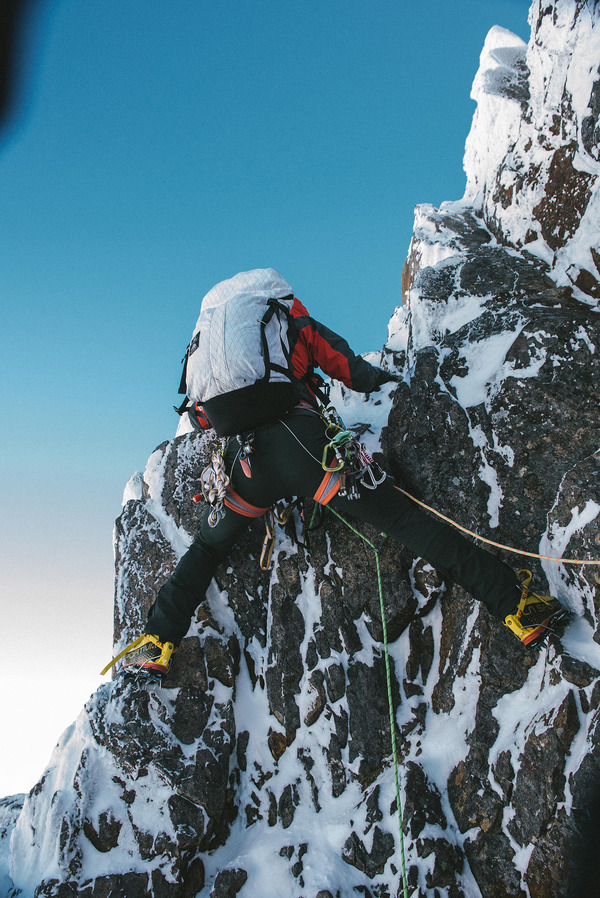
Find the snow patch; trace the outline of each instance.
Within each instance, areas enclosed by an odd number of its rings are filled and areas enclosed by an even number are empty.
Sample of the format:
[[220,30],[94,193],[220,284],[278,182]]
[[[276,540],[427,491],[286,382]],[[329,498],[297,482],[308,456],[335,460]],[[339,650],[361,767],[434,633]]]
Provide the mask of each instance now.
[[140,501],[143,497],[143,487],[144,477],[142,472],[135,472],[129,480],[125,487],[123,495],[122,504],[124,507],[128,501]]

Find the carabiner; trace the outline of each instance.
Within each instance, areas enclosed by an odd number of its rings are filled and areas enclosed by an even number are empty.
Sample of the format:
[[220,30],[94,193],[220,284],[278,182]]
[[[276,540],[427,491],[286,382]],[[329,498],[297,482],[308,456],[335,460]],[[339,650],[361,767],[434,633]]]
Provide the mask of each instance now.
[[[329,443],[324,446],[322,461],[322,469],[327,473],[334,473],[342,470],[344,466],[345,462],[339,455],[336,448],[333,443]],[[339,464],[331,467],[327,465],[327,453],[330,448],[334,449],[335,454],[334,459],[339,460]]]
[[266,534],[264,539],[260,557],[260,568],[264,571],[269,570],[275,539],[275,532],[273,511],[269,510],[264,517]]
[[[363,475],[360,479],[360,483],[367,489],[374,490],[386,479],[387,475],[385,471],[381,470],[381,477],[377,480],[374,474],[373,468],[369,465]],[[368,475],[371,483],[366,482],[365,479]]]

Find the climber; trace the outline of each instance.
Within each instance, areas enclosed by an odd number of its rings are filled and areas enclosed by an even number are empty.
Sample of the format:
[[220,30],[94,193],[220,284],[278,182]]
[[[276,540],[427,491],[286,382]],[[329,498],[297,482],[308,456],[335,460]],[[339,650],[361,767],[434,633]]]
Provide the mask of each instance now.
[[166,673],[172,655],[188,630],[193,613],[202,600],[219,563],[223,562],[250,520],[267,512],[280,498],[292,496],[309,497],[369,524],[401,543],[487,606],[492,615],[505,622],[525,644],[540,638],[551,620],[565,613],[556,599],[533,594],[508,566],[439,519],[432,517],[395,488],[392,478],[383,473],[330,410],[324,414],[317,397],[322,397],[322,382],[313,369],[317,366],[352,390],[368,394],[401,376],[374,366],[353,352],[344,340],[311,317],[287,284],[273,269],[257,269],[219,283],[203,300],[200,318],[188,349],[180,390],[188,397],[179,411],[188,415],[198,429],[207,427],[209,420],[223,439],[205,479],[205,494],[214,504],[206,508],[198,534],[157,595],[143,634],[106,667],[122,658],[123,670]]

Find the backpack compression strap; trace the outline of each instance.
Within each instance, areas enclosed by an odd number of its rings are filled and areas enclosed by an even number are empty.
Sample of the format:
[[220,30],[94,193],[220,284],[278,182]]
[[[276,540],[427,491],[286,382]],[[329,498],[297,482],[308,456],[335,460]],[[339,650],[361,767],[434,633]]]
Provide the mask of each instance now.
[[187,366],[190,355],[198,348],[200,336],[200,332],[198,332],[192,339],[187,348],[183,359],[182,360],[183,368],[178,393],[181,395],[186,395],[187,391]]

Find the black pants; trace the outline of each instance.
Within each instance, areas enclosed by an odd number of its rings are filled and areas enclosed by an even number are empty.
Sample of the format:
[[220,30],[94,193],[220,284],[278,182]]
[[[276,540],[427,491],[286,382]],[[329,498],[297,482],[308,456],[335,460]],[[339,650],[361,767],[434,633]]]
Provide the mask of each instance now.
[[[463,536],[454,528],[431,516],[397,490],[389,478],[373,490],[361,487],[360,498],[351,500],[337,496],[330,503],[332,508],[373,525],[427,561],[442,574],[461,586],[486,605],[495,616],[501,619],[516,608],[519,595],[516,575],[507,565]],[[258,428],[255,433],[254,452],[251,457],[252,477],[248,479],[235,459],[240,445],[232,437],[227,455],[228,466],[234,463],[230,475],[233,488],[247,502],[260,507],[268,507],[281,498],[291,496],[314,496],[323,478],[321,461],[326,440],[324,423],[318,415],[302,410],[293,410],[283,420]],[[160,590],[147,622],[147,632],[157,635],[161,641],[179,643],[188,630],[193,613],[202,600],[219,563],[225,560],[240,533],[247,527],[248,519],[227,508],[225,514],[214,528],[209,527],[206,511],[197,537],[176,567],[171,577]]]

